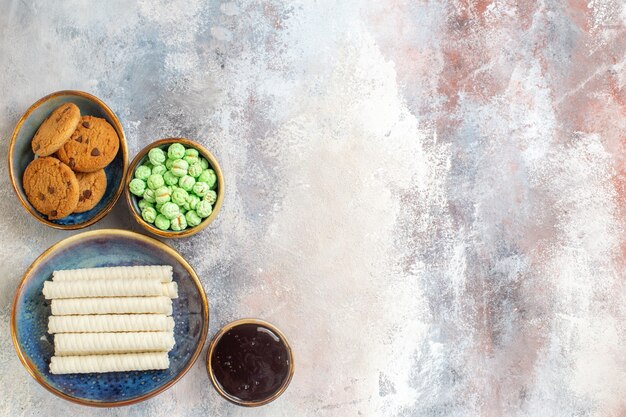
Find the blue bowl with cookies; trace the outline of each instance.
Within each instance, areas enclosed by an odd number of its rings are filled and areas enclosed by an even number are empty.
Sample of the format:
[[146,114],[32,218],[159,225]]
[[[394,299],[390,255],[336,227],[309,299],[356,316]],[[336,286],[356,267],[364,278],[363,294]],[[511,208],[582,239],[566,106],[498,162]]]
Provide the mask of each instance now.
[[102,219],[112,208],[122,193],[127,165],[127,148],[123,128],[118,118],[108,106],[95,96],[81,91],[59,91],[44,97],[32,105],[19,120],[13,132],[9,147],[9,173],[12,186],[22,206],[37,220],[53,228],[69,230],[84,228]]

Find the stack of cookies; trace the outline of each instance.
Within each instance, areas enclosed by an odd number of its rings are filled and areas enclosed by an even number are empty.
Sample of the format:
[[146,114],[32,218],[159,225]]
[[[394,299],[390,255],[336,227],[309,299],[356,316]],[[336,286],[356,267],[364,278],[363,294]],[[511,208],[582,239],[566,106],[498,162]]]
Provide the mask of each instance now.
[[79,108],[74,103],[65,103],[55,109],[41,125],[32,139],[32,149],[36,157],[26,168],[23,178],[24,189],[28,200],[36,210],[51,220],[61,219],[73,213],[85,212],[96,206],[105,193],[107,182],[104,169],[115,157],[119,148],[119,138],[114,128],[104,119],[91,116],[81,116]]

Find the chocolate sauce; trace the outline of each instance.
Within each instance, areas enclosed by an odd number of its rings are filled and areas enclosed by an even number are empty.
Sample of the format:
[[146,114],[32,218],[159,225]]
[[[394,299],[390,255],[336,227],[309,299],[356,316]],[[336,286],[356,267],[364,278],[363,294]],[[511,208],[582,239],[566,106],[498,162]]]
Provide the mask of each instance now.
[[270,397],[278,391],[289,376],[290,370],[290,356],[286,345],[277,334],[262,325],[254,324],[241,324],[232,328],[222,336],[215,346],[211,358],[211,365],[214,376],[218,383],[225,392],[236,399],[244,401],[261,401]]

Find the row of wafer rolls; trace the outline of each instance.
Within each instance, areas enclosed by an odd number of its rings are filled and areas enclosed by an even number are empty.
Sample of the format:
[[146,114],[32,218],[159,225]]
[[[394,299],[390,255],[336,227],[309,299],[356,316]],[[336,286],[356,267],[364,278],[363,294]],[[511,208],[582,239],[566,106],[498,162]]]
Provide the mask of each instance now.
[[50,366],[50,372],[55,374],[163,369],[170,367],[167,352],[175,346],[174,333],[174,321],[172,317],[172,299],[178,296],[177,284],[173,280],[172,266],[134,266],[78,269],[53,272],[52,281],[45,281],[43,289],[44,298],[51,300],[52,316],[49,317],[48,332],[54,335],[54,354]]
[[43,293],[46,299],[68,299],[98,297],[118,297],[141,296],[166,296],[170,298],[178,298],[178,292],[177,285],[175,282],[163,283],[157,279],[105,279],[82,281],[62,281],[58,282],[50,281],[45,281],[43,289]]
[[54,271],[52,278],[53,282],[62,281],[81,281],[107,279],[158,279],[164,283],[171,282],[173,278],[173,268],[169,265],[152,265],[148,266],[132,266],[112,267],[90,268]]

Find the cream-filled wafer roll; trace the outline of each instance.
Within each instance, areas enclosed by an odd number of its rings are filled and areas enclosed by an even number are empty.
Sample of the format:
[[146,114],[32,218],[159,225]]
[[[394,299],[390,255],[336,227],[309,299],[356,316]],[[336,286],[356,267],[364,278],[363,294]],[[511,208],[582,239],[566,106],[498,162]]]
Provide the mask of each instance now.
[[56,356],[70,356],[103,354],[111,354],[153,352],[170,351],[175,344],[173,332],[129,332],[125,333],[59,333],[54,335],[54,351]]
[[109,280],[71,281],[54,282],[50,281],[44,282],[43,293],[46,299],[84,298],[103,297],[151,296],[167,296],[171,298],[177,298],[178,294],[177,287],[177,283],[173,282],[166,283],[162,283],[158,280],[132,279],[134,280],[114,279]]
[[51,308],[52,314],[57,316],[70,315],[107,314],[125,314],[146,313],[172,315],[172,302],[169,297],[161,296],[159,297],[129,297],[95,298],[59,299],[53,299],[51,303]]
[[64,356],[64,357],[52,356],[50,364],[50,373],[55,374],[90,373],[136,371],[166,369],[170,366],[167,352],[158,352],[156,353],[120,354],[104,355],[74,356]]
[[86,333],[119,332],[156,331],[172,331],[174,327],[174,322],[173,318],[162,314],[118,314],[114,315],[92,315],[70,316],[49,316],[48,333],[52,334],[57,333]]
[[110,267],[90,268],[67,270],[63,270],[53,271],[53,281],[82,280],[115,279],[158,279],[162,282],[171,282],[173,277],[173,270],[171,265],[152,265],[148,266],[132,266]]

